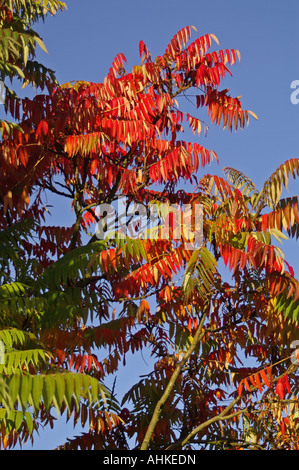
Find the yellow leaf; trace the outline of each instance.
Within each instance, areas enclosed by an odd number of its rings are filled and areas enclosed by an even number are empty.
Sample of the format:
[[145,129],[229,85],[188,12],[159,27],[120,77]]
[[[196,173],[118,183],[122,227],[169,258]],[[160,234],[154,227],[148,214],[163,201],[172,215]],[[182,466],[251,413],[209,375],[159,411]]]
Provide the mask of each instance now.
[[219,41],[217,37],[213,34],[210,34],[210,36],[213,40],[214,38],[214,40],[217,44],[219,47]]
[[13,201],[12,192],[10,191],[8,191],[6,195],[4,197],[4,213],[6,214],[8,206],[12,211],[13,207]]
[[247,112],[253,117],[257,120],[258,120],[258,119],[257,115],[253,112],[249,110]]

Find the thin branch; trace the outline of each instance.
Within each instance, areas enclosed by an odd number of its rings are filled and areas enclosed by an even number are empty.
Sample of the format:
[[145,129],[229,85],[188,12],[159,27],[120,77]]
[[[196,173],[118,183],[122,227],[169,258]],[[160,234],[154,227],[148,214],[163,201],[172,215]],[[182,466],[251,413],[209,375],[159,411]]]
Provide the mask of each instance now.
[[205,334],[205,331],[202,331],[203,326],[207,313],[208,312],[203,312],[202,318],[195,334],[191,345],[188,350],[184,354],[183,359],[178,363],[162,396],[157,403],[145,436],[140,448],[140,450],[147,450],[152,436],[157,423],[161,414],[163,407],[168,399],[173,388],[180,373],[194,351]]
[[[61,196],[73,199],[73,197],[71,194],[67,194],[59,190],[53,186],[53,183],[52,184],[43,182],[36,182],[35,185],[44,189],[46,189],[53,193],[54,193]],[[58,184],[59,183],[54,183],[54,184]]]
[[[211,424],[220,421],[231,419],[241,414],[248,412],[250,407],[246,407],[239,410],[235,412],[228,414],[239,401],[241,400],[242,396],[240,395],[233,400],[220,414],[202,423],[195,428],[185,437],[176,441],[167,448],[167,450],[172,450],[185,445],[198,433]],[[292,373],[298,368],[298,364],[292,364],[287,370],[279,376],[273,379],[273,384],[288,373]],[[288,400],[282,400],[282,404],[283,406],[290,401]],[[291,357],[291,356],[283,360],[278,362],[282,362]],[[253,391],[255,387],[250,386],[251,390]],[[261,404],[262,402],[256,402]]]

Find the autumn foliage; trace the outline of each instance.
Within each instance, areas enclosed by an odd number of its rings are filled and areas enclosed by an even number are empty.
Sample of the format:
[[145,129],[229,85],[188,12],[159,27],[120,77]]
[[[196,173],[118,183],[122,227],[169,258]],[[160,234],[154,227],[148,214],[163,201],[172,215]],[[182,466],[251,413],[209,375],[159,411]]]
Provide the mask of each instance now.
[[[40,424],[53,424],[53,410],[78,423],[89,425],[88,430],[62,444],[62,449],[173,449],[203,448],[222,449],[261,448],[298,449],[298,388],[296,380],[296,355],[291,343],[298,338],[299,283],[275,241],[299,235],[298,197],[282,198],[283,187],[299,174],[299,159],[291,158],[272,173],[261,189],[240,171],[225,167],[223,176],[204,173],[206,167],[219,156],[199,143],[209,127],[200,117],[205,108],[211,123],[229,131],[243,129],[255,114],[242,108],[241,101],[219,87],[241,56],[237,50],[219,49],[217,37],[212,34],[198,35],[194,27],[185,27],[174,36],[161,56],[154,58],[142,40],[139,45],[141,61],[128,73],[123,53],[116,57],[103,83],[75,82],[59,86],[53,82],[46,93],[20,100],[10,93],[6,94],[6,108],[18,126],[2,121],[0,196],[1,281],[0,294],[1,308],[0,339],[5,343],[7,362],[1,366],[1,443],[6,448],[33,437]],[[156,237],[134,237],[134,233],[120,234],[120,219],[113,237],[97,238],[95,228],[102,220],[97,208],[126,197],[127,209],[133,204],[142,204],[148,218],[151,205],[162,206],[177,205],[180,226],[186,205],[192,209],[190,224],[194,230],[193,210],[198,203],[202,208],[202,243],[190,249],[188,233],[176,234],[173,218],[163,219],[161,211]],[[139,378],[120,398],[116,374],[129,357],[137,358],[143,350],[151,351],[152,371]],[[49,226],[45,198],[49,191],[68,202],[74,218],[72,227]],[[194,115],[184,111],[182,97],[189,88],[194,95]],[[192,130],[194,137],[190,143],[182,139],[184,129]],[[104,386],[111,376],[116,376],[116,387]],[[160,236],[167,221],[169,237]]]

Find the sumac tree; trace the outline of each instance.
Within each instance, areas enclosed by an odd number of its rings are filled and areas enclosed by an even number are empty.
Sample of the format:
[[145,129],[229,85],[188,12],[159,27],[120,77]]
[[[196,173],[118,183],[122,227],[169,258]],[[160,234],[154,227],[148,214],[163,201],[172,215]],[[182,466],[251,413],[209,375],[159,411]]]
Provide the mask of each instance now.
[[[231,73],[231,67],[240,57],[238,50],[220,50],[216,36],[207,33],[191,42],[192,27],[185,27],[174,36],[161,56],[154,59],[144,42],[139,43],[141,63],[128,72],[123,54],[116,56],[103,83],[76,82],[50,88],[49,93],[21,100],[19,127],[8,133],[4,124],[0,150],[1,166],[1,258],[2,262],[0,296],[2,314],[0,336],[7,349],[6,362],[1,366],[2,394],[1,424],[3,446],[9,446],[33,436],[41,421],[52,422],[52,408],[82,424],[89,423],[89,430],[61,445],[61,449],[179,449],[298,448],[298,391],[295,373],[297,364],[292,342],[298,339],[299,286],[293,271],[275,242],[289,236],[298,238],[298,197],[282,198],[282,192],[289,179],[298,177],[299,159],[290,159],[275,170],[260,190],[241,171],[225,167],[224,176],[205,174],[204,169],[218,155],[198,142],[208,126],[199,115],[206,108],[211,123],[230,131],[244,128],[254,113],[243,109],[240,100],[220,89],[222,79]],[[114,389],[108,390],[104,382],[119,371],[128,355],[137,355],[145,348],[151,352],[153,371],[141,377],[117,402]],[[71,227],[49,226],[44,222],[45,208],[42,200],[49,191],[71,203],[75,221]],[[193,90],[197,111],[192,115],[179,106],[177,100],[189,89]],[[188,127],[194,134],[193,142],[182,140],[182,131]],[[121,200],[127,217],[125,225],[115,207]],[[14,118],[15,99],[11,94],[6,100]],[[198,206],[201,211],[200,226],[195,216]],[[198,230],[202,236],[192,243]]]

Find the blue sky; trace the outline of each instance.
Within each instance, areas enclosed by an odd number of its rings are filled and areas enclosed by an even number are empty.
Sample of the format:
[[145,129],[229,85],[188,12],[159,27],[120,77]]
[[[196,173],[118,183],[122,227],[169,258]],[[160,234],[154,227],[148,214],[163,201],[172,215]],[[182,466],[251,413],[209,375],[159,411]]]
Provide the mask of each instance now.
[[[194,40],[199,34],[214,33],[220,42],[220,48],[235,48],[241,52],[241,62],[232,68],[233,77],[223,82],[223,88],[229,87],[233,96],[242,96],[243,108],[253,110],[258,116],[258,121],[251,119],[249,126],[236,134],[211,126],[207,137],[200,137],[197,141],[203,145],[216,151],[220,160],[219,166],[215,164],[205,169],[205,173],[221,172],[222,167],[231,166],[244,172],[259,186],[285,160],[299,156],[298,136],[299,106],[291,103],[291,83],[299,78],[299,31],[298,27],[299,9],[298,0],[279,1],[275,0],[252,0],[248,2],[237,0],[215,0],[211,2],[199,0],[155,0],[150,2],[141,0],[107,0],[73,0],[68,2],[68,11],[56,15],[37,27],[50,55],[39,54],[39,60],[54,70],[60,83],[76,80],[99,82],[103,80],[116,54],[122,52],[127,58],[127,71],[133,65],[139,63],[139,41],[143,40],[154,57],[162,54],[173,35],[180,29],[188,25],[196,26],[198,32],[193,34]],[[41,437],[35,439],[34,449],[51,449],[64,442],[66,437],[80,433],[80,429],[72,431],[72,426],[65,427],[64,420],[61,424],[57,424],[54,429],[42,432]],[[287,256],[298,277],[299,271],[298,247],[293,242],[284,245]],[[73,222],[70,215],[53,207],[53,226],[62,223],[69,224]],[[298,194],[298,181],[289,185],[291,194]],[[185,140],[195,140],[194,135],[186,133]],[[126,379],[125,372],[118,380]]]

